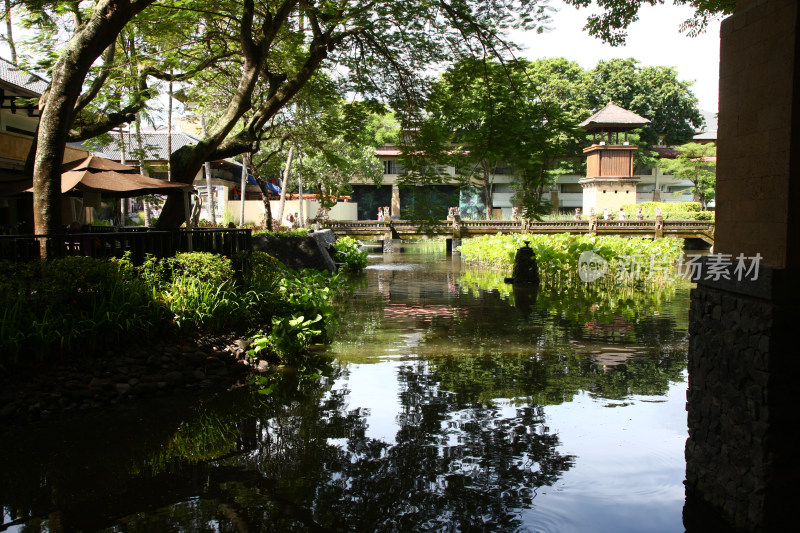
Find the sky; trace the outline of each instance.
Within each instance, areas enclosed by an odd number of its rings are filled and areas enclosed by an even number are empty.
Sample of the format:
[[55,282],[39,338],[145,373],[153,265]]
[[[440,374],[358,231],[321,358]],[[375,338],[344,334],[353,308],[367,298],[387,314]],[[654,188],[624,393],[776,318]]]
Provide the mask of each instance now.
[[549,4],[560,9],[551,15],[550,31],[542,34],[520,32],[513,35],[514,40],[527,48],[519,55],[531,59],[554,57],[563,57],[578,62],[583,68],[593,68],[600,59],[635,57],[644,65],[675,67],[681,80],[696,81],[692,88],[703,111],[717,112],[718,105],[719,51],[719,20],[712,21],[705,33],[693,39],[679,32],[679,25],[693,14],[692,7],[668,5],[656,6],[645,5],[640,10],[640,19],[629,28],[627,43],[624,47],[612,47],[587,34],[583,29],[589,9],[578,10],[558,0],[550,0]]

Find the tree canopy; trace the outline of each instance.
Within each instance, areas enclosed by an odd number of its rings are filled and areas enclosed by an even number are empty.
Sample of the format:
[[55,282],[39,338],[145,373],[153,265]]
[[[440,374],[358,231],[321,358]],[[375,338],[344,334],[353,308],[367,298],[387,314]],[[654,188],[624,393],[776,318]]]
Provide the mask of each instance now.
[[703,126],[703,117],[698,108],[698,100],[691,90],[693,82],[679,80],[677,71],[673,67],[657,66],[641,66],[637,60],[630,58],[600,61],[592,72],[594,90],[591,97],[591,106],[597,110],[611,101],[620,106],[651,120],[650,124],[642,129],[642,140],[651,145],[663,144],[668,145],[679,145],[691,140],[697,130]]
[[[205,101],[211,120],[201,142],[178,150],[172,157],[173,180],[191,182],[204,161],[251,151],[280,110],[290,103],[302,88],[322,68],[337,74],[340,85],[369,99],[381,99],[392,105],[402,118],[417,115],[428,84],[426,73],[463,57],[504,48],[503,33],[508,28],[532,29],[546,17],[546,4],[537,0],[418,0],[315,2],[304,0],[224,0],[211,6],[198,0],[170,0],[156,4],[151,0],[100,0],[85,3],[62,0],[19,0],[18,5],[28,11],[30,21],[45,37],[59,40],[63,45],[49,48],[56,53],[49,59],[50,89],[40,103],[43,107],[34,166],[35,226],[38,233],[58,232],[60,221],[60,166],[65,144],[80,112],[91,103],[102,106],[101,89],[113,87],[106,82],[124,72],[136,76],[145,91],[149,80],[183,80],[197,88],[222,83],[223,89],[215,93],[216,103]],[[135,24],[142,58],[134,72],[111,51],[127,24]],[[181,200],[170,199],[158,223],[165,227],[182,222]],[[112,89],[105,98],[118,112],[129,111]],[[140,93],[133,103],[140,104],[150,93]],[[98,108],[95,119],[109,115]]]
[[637,157],[644,164],[650,154],[649,147],[658,144],[681,144],[691,139],[703,122],[690,82],[679,80],[674,69],[667,67],[643,67],[633,58],[602,61],[593,69],[587,70],[563,58],[533,60],[518,60],[501,62],[488,59],[464,59],[445,72],[434,85],[428,100],[427,115],[405,149],[405,166],[413,171],[401,179],[408,184],[435,184],[453,179],[436,172],[436,165],[450,164],[458,168],[462,187],[473,186],[481,188],[486,215],[490,213],[494,174],[513,174],[518,202],[528,217],[541,213],[542,192],[562,173],[580,173],[585,163],[581,150],[587,144],[586,133],[576,127],[579,123],[610,101],[650,119],[652,123],[630,137],[643,147]]
[[697,143],[691,142],[677,147],[678,154],[676,158],[672,160],[666,159],[661,162],[661,167],[665,170],[672,173],[676,179],[683,179],[691,181],[694,186],[694,196],[705,207],[708,202],[714,199],[715,193],[716,169],[716,146],[711,143]]
[[[564,0],[567,4],[585,8],[595,4],[605,11],[590,15],[584,28],[589,34],[595,36],[612,45],[616,46],[624,44],[627,36],[627,28],[639,18],[639,10],[642,5],[655,5],[664,4],[664,0]],[[674,5],[689,5],[695,8],[694,16],[684,22],[681,26],[681,30],[693,37],[705,30],[710,20],[718,16],[732,14],[735,10],[737,0],[673,0]]]

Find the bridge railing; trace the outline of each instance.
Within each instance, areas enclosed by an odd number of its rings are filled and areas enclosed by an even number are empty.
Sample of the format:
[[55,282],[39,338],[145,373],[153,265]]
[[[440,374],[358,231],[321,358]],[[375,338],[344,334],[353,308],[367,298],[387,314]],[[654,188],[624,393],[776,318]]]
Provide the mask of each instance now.
[[[425,230],[432,230],[436,233],[447,233],[454,230],[457,225],[461,234],[499,232],[517,232],[524,231],[527,225],[527,231],[588,233],[593,230],[591,220],[556,220],[530,221],[526,224],[518,220],[463,220],[455,224],[451,221],[441,221],[438,225],[426,225]],[[668,234],[694,232],[713,235],[715,226],[714,221],[680,220],[607,220],[597,219],[593,231],[608,233],[654,234],[658,230]],[[417,232],[421,225],[415,222],[403,220],[395,220],[390,223],[374,221],[331,221],[326,224],[327,228],[344,233],[383,233],[392,228],[400,234]]]

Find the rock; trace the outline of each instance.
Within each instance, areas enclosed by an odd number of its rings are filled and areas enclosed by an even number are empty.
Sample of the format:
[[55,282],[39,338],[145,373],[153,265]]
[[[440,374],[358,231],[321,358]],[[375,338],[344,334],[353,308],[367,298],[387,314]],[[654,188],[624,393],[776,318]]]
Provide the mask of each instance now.
[[177,371],[173,371],[164,375],[164,380],[165,378],[166,383],[172,386],[178,386],[183,385],[184,381],[184,377],[182,372]]
[[4,406],[2,410],[0,410],[0,418],[4,418],[13,415],[17,410],[17,406],[13,403],[9,403]]
[[89,382],[88,386],[89,390],[97,390],[101,389],[106,386],[108,382],[106,380],[96,377],[95,377]]
[[192,371],[192,376],[194,380],[199,381],[203,381],[206,377],[205,372],[199,369]]

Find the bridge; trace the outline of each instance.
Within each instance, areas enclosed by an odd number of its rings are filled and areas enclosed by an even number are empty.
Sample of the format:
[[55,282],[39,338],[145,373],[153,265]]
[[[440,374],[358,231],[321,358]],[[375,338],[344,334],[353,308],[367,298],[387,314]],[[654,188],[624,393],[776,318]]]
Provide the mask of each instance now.
[[423,223],[402,220],[382,221],[327,221],[323,226],[331,230],[337,235],[349,235],[361,240],[381,240],[385,242],[395,240],[409,240],[424,237],[443,238],[458,240],[482,235],[502,233],[555,234],[565,233],[576,234],[615,235],[633,237],[698,239],[713,246],[715,225],[714,221],[680,220],[666,220],[659,217],[654,220],[563,220],[541,221],[517,220],[461,220],[455,219],[432,223]]

